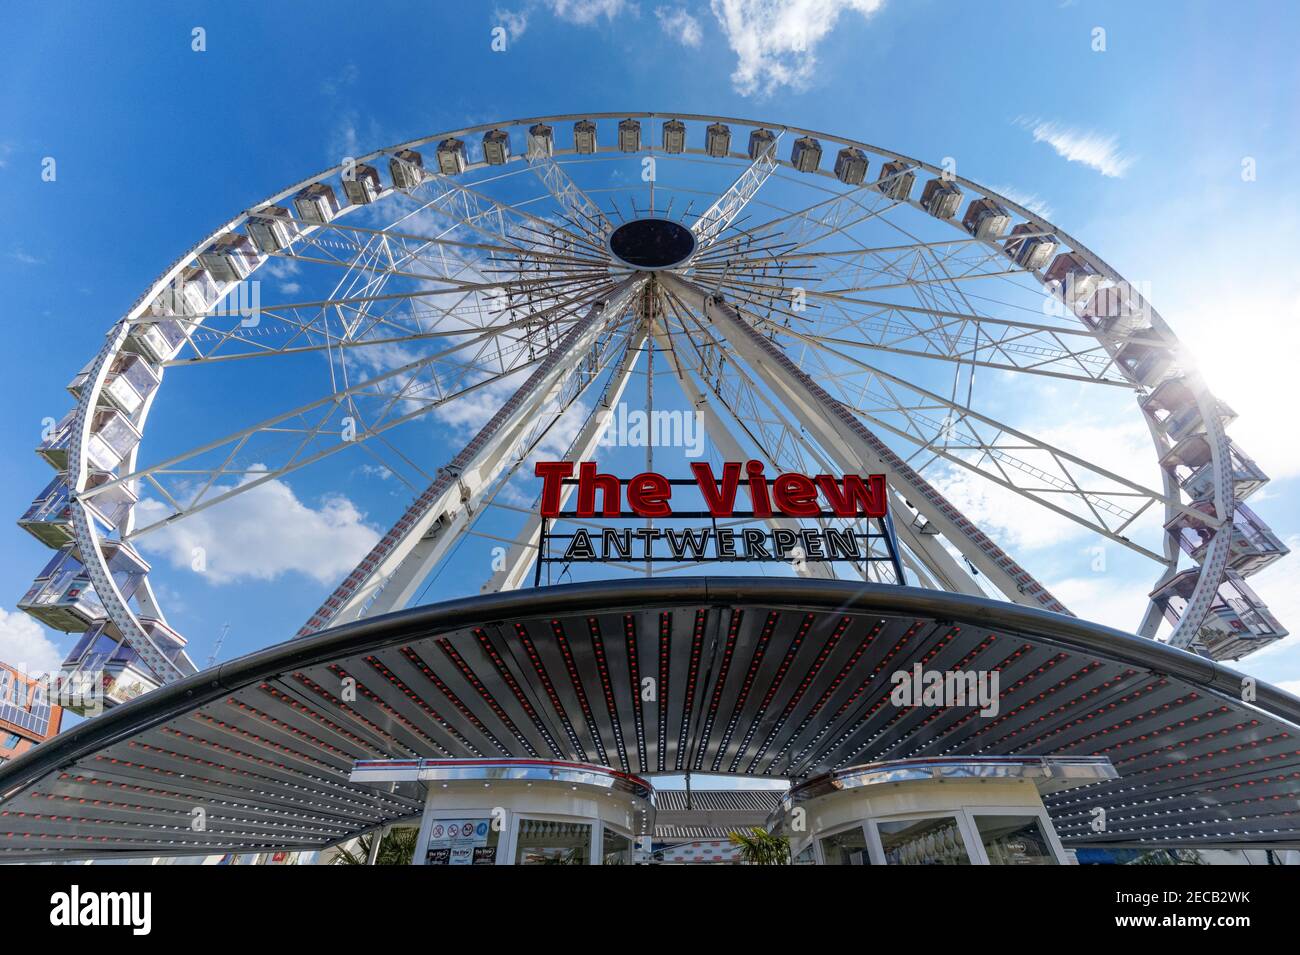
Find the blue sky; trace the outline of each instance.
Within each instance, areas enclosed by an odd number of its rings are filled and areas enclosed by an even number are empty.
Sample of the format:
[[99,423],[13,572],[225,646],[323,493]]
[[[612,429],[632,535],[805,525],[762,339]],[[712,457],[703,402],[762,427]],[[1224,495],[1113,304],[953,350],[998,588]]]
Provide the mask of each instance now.
[[[63,386],[94,353],[103,334],[160,271],[215,226],[281,188],[356,152],[475,123],[553,113],[647,109],[752,117],[834,132],[935,162],[954,156],[960,174],[1037,207],[1133,281],[1150,283],[1152,301],[1191,349],[1215,390],[1241,414],[1230,432],[1274,480],[1251,504],[1295,550],[1300,541],[1300,447],[1292,417],[1300,327],[1300,272],[1294,265],[1300,198],[1300,73],[1294,55],[1298,12],[1281,3],[1207,3],[908,2],[901,0],[675,3],[598,0],[508,0],[502,3],[228,3],[10,4],[0,50],[0,176],[0,279],[8,292],[8,346],[0,354],[10,426],[1,431],[0,507],[16,519],[50,475],[33,453],[43,420],[71,407]],[[281,503],[302,531],[300,553],[261,552],[256,537],[226,541],[254,565],[197,578],[160,552],[150,553],[170,616],[203,665],[224,622],[231,625],[223,660],[291,636],[377,528],[386,526],[405,500],[395,484],[350,477],[344,486],[304,474],[289,481]],[[1090,573],[1086,539],[1042,540],[1032,519],[1000,510],[995,501],[971,500],[990,529],[1081,614],[1130,627],[1153,572],[1117,554],[1105,574]],[[70,645],[69,637],[37,629],[12,608],[48,554],[14,527],[0,551],[0,655],[39,659]],[[236,376],[202,389],[165,391],[172,423],[247,420],[269,400]],[[1075,399],[1044,394],[1024,412],[1039,430],[1105,444],[1120,424]],[[1299,559],[1272,566],[1251,582],[1283,621],[1300,633]],[[1244,668],[1300,690],[1300,636],[1244,660]],[[506,51],[490,48],[497,25],[507,29]],[[40,178],[46,156],[58,163],[55,182]],[[195,27],[206,31],[206,51],[190,49]],[[438,435],[452,446],[461,432],[449,427]],[[435,581],[427,599],[451,593]]]

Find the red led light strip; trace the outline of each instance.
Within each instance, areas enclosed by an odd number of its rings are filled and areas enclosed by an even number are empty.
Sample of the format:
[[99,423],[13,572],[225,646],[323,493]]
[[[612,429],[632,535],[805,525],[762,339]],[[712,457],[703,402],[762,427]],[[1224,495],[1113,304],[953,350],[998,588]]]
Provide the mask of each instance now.
[[420,671],[466,720],[470,722],[503,756],[510,756],[510,752],[492,732],[411,646],[404,646],[398,649],[406,658],[411,663]]

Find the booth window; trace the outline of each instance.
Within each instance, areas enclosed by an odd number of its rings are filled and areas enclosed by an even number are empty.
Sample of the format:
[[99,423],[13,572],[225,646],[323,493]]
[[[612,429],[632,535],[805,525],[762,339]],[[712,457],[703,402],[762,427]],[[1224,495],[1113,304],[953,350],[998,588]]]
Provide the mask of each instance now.
[[555,864],[584,865],[589,864],[592,833],[592,825],[585,823],[524,818],[519,823],[516,864],[524,865]]
[[605,826],[603,834],[602,865],[632,865],[632,843],[629,838]]
[[863,865],[870,864],[864,832],[862,826],[854,826],[821,839],[820,844],[825,865]]
[[1032,815],[975,815],[975,823],[989,861],[990,865],[1054,865],[1059,864],[1042,827],[1039,817]]
[[970,865],[971,861],[956,818],[951,815],[931,818],[877,822],[884,857],[889,865]]

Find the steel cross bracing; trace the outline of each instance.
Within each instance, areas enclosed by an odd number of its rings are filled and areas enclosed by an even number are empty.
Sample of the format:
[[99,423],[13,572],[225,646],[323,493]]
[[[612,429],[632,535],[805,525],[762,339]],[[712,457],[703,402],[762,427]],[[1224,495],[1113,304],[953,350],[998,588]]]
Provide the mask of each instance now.
[[1011,601],[1060,612],[1069,612],[1037,581],[849,412],[794,364],[783,352],[743,320],[733,307],[676,276],[664,276],[664,284],[712,323],[740,358],[764,380],[764,384],[781,399],[815,440],[836,456],[841,467],[849,471],[870,470],[886,474],[888,480],[955,547]]
[[[545,359],[534,355],[526,338],[512,338],[506,347],[497,346],[494,340],[536,320],[534,316],[485,330],[456,344],[386,372],[338,388],[327,395],[216,440],[123,475],[83,492],[88,500],[122,484],[146,480],[171,507],[167,515],[132,532],[136,537],[179,515],[192,514],[390,430],[469,393],[485,388]],[[160,480],[167,475],[190,482],[188,497],[182,500]],[[600,288],[569,301],[565,306],[580,307],[599,296]],[[268,449],[253,439],[274,436],[280,443]],[[248,478],[234,487],[217,483],[223,478]],[[278,451],[280,460],[266,461],[267,450]],[[359,419],[359,402],[372,410]],[[217,463],[204,466],[204,455],[212,455]],[[343,437],[351,416],[352,437]],[[250,469],[249,460],[257,460],[262,467]]]
[[778,142],[773,142],[769,147],[761,149],[750,164],[710,207],[705,210],[691,227],[696,236],[697,256],[717,243],[778,166],[777,151]]
[[[642,353],[646,338],[644,327],[638,323],[628,339],[628,343],[601,395],[561,459],[575,463],[592,459],[596,447],[623,394]],[[528,513],[523,527],[511,544],[501,567],[481,588],[482,593],[491,593],[516,589],[523,585],[527,572],[538,558],[542,519],[536,508]],[[562,485],[559,507],[563,509],[573,491],[572,485]]]
[[[743,367],[734,361],[727,367],[726,350],[687,316],[685,308],[670,291],[664,295],[673,316],[672,326],[657,334],[688,401],[702,420],[723,460],[745,460],[748,456],[738,435],[744,435],[757,451],[760,460],[776,469],[800,473],[829,472],[833,469],[829,459],[789,422],[784,414],[765,394],[755,387]],[[802,561],[795,563],[795,570],[802,576],[835,578],[831,564]],[[854,522],[838,518],[816,520],[819,525],[835,524],[842,529],[851,528]],[[775,517],[768,522],[771,527],[799,527],[798,522]],[[860,578],[868,579],[872,562],[851,565]],[[894,583],[892,572],[882,579]]]
[[[776,464],[807,473],[806,458],[810,458],[820,471],[831,471],[844,460],[816,447],[814,433],[787,420],[789,409],[760,388],[724,338],[715,335],[670,288],[668,297],[682,304],[679,317],[682,345],[676,350],[680,355],[698,355],[696,367],[713,400],[727,410],[743,432]],[[955,592],[980,596],[984,593],[933,534],[923,531],[921,523],[895,521],[895,531],[903,550],[904,563],[925,583]],[[897,488],[890,486],[890,507],[895,515],[906,515],[910,510]]]
[[563,168],[550,157],[543,154],[530,152],[528,156],[528,163],[538,178],[545,186],[559,207],[567,213],[567,221],[587,235],[590,240],[605,241],[612,230],[612,226],[599,206],[577,185]]
[[[773,337],[783,335],[813,347],[792,351],[795,363],[823,383],[837,397],[873,423],[918,444],[950,462],[973,471],[1160,563],[1163,557],[1131,541],[1124,532],[1157,502],[1177,510],[1190,511],[1178,498],[1139,485],[971,409],[967,404],[932,393],[897,375],[891,375],[846,352],[845,348],[875,348],[874,341],[819,334],[827,324],[813,322],[806,314],[780,309],[784,322],[772,316],[770,303],[758,301],[739,283],[729,277],[720,283],[755,308],[746,316]],[[1058,340],[1071,334],[1084,336],[1091,344],[1084,352],[1103,370],[1118,375],[1112,360],[1091,332],[1035,326],[1016,330],[1022,333],[1050,334]],[[923,357],[938,357],[981,365],[958,356],[951,334],[929,336],[940,329],[934,325],[923,333],[934,346],[930,351],[902,350]],[[937,301],[932,307],[881,305],[893,309],[939,314],[948,319],[979,319],[968,311],[947,311]],[[1011,364],[990,363],[1008,370],[1035,373],[1039,370]],[[847,325],[857,331],[857,318],[845,314]],[[1058,350],[1055,359],[1076,357]],[[1098,378],[1053,372],[1061,377]],[[1080,475],[1090,476],[1088,488]]]
[[[333,243],[350,249],[353,258],[323,259],[301,253],[278,253],[276,258],[290,265],[305,263],[334,266],[382,278],[403,278],[423,284],[415,290],[385,294],[380,291],[386,283],[378,281],[319,302],[261,303],[256,322],[246,323],[245,316],[229,309],[197,318],[173,316],[195,327],[186,344],[187,354],[168,361],[166,365],[190,365],[283,354],[404,343],[457,334],[441,326],[454,320],[461,333],[490,324],[500,309],[493,307],[502,286],[483,277],[480,266],[433,240],[418,243],[405,236],[386,235],[364,243],[353,239],[349,229],[346,238]],[[411,262],[436,265],[440,271],[412,271]],[[302,240],[304,245],[323,242],[319,232]],[[235,320],[227,329],[213,318]],[[455,296],[447,306],[439,303],[442,296]],[[231,345],[243,346],[245,350],[232,352]]]
[[[938,457],[976,473],[1153,560],[1164,562],[1162,557],[1124,536],[1124,532],[1155,504],[1167,504],[1180,511],[1202,515],[1159,491],[1147,488],[1066,451],[829,346],[819,338],[782,327],[777,334],[804,342],[842,363],[833,368],[812,351],[796,363],[826,385],[828,391],[867,420],[934,453]],[[1050,499],[1053,494],[1084,505],[1074,511]],[[856,379],[842,370],[844,363],[866,374]],[[895,414],[903,420],[895,424],[888,419]],[[1042,466],[1024,456],[1033,453]],[[940,414],[940,419],[927,414],[927,410]]]
[[[680,336],[684,346],[679,350],[671,333],[656,327],[655,337],[677,379],[688,404],[703,423],[712,443],[724,461],[742,461],[749,457],[733,430],[748,434],[760,450],[759,458],[772,467],[803,471],[806,467],[802,460],[795,464],[765,447],[724,402],[718,402],[728,413],[726,419],[718,413],[714,402],[701,384],[699,354],[688,335]],[[836,577],[831,564],[799,560],[794,563],[794,569],[800,576],[830,578]],[[786,528],[798,531],[801,526],[798,520],[774,517],[765,522],[772,528]],[[859,573],[865,578],[864,566],[872,565],[855,565]],[[828,522],[817,521],[823,526]]]
[[625,278],[603,302],[594,305],[465,448],[449,463],[399,520],[299,631],[299,635],[316,631],[332,623],[340,623],[404,606],[429,572],[470,525],[469,512],[474,501],[494,482],[540,411],[560,394],[566,377],[582,366],[582,356],[596,343],[605,326],[622,315],[642,281]]

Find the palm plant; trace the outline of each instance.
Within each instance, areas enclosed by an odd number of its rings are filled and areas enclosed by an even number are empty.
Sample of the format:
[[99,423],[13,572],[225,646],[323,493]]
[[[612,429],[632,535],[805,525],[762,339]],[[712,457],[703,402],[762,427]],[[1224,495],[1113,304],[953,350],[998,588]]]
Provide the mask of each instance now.
[[[381,839],[375,865],[410,865],[413,858],[418,838],[418,829],[402,827],[389,830]],[[340,865],[366,865],[375,836],[366,835],[359,838],[353,850],[342,848],[331,864]]]
[[739,854],[744,864],[757,865],[786,865],[790,863],[790,846],[786,838],[767,831],[761,827],[755,826],[743,831],[734,831],[729,834],[730,841],[739,848]]

